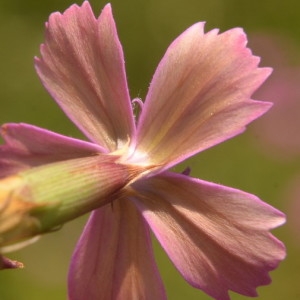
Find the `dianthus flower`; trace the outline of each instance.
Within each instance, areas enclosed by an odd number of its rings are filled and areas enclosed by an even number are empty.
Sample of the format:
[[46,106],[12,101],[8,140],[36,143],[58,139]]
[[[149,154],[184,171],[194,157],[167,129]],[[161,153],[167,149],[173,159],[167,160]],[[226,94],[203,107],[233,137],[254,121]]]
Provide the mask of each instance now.
[[[170,45],[155,72],[139,116],[134,116],[126,79],[123,52],[118,37],[110,5],[105,6],[98,19],[94,17],[89,2],[84,2],[82,6],[73,5],[62,14],[56,13],[51,15],[47,24],[45,42],[41,47],[41,57],[35,60],[36,69],[44,86],[66,114],[88,138],[89,142],[66,137],[28,124],[7,124],[2,127],[2,135],[6,143],[1,148],[1,202],[0,229],[3,247],[34,236],[89,211],[93,211],[73,254],[69,274],[69,299],[75,300],[92,299],[166,299],[165,291],[155,263],[150,236],[150,228],[179,272],[192,286],[202,290],[215,299],[229,300],[228,290],[249,296],[256,296],[256,287],[270,282],[269,271],[273,270],[285,256],[284,246],[269,231],[285,222],[283,214],[251,194],[170,171],[171,167],[196,154],[244,131],[246,125],[267,111],[272,104],[250,99],[252,94],[270,74],[270,69],[258,67],[259,60],[246,46],[246,36],[240,28],[232,29],[220,34],[217,29],[204,33],[204,23],[197,23],[185,31]],[[9,266],[9,261],[3,257],[3,266]]]

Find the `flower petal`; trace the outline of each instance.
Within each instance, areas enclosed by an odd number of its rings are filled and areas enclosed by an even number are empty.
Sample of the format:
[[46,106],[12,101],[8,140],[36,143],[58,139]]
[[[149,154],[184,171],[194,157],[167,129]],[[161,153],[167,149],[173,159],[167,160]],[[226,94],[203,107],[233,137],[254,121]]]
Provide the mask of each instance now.
[[12,123],[1,126],[0,133],[6,143],[6,144],[0,146],[0,178],[10,175],[34,166],[76,158],[95,155],[96,153],[103,152],[103,149],[95,144],[68,137],[28,124],[17,124]]
[[270,73],[270,68],[258,68],[259,58],[252,56],[251,51],[245,47],[246,37],[242,30],[237,28],[221,34],[214,30],[204,34],[204,23],[198,23],[188,29],[171,44],[155,73],[139,120],[137,132],[137,152],[139,156],[144,153],[148,154],[148,159],[153,163],[173,165],[196,153],[223,141],[243,131],[247,124],[265,112],[270,107],[270,103],[249,100],[251,95],[262,83]]
[[134,192],[133,200],[141,211],[163,247],[177,268],[183,276],[192,286],[201,289],[214,298],[220,300],[229,300],[228,289],[249,296],[256,296],[256,286],[268,284],[270,280],[268,272],[276,268],[278,264],[285,256],[285,250],[283,244],[270,234],[269,230],[283,223],[285,219],[283,214],[260,200],[254,196],[238,190],[202,181],[179,174],[165,173],[151,178],[139,181],[133,184]]
[[123,52],[117,33],[110,5],[105,6],[99,18],[95,19],[89,3],[85,1],[81,7],[73,5],[62,14],[56,13],[51,15],[46,26],[46,39],[45,44],[41,45],[41,59],[36,58],[36,68],[39,76],[48,91],[74,123],[93,141],[110,150],[114,150],[120,147],[134,136],[134,123],[126,79]]
[[128,199],[115,200],[112,204],[97,210],[93,212],[74,253],[69,273],[69,299],[73,300],[90,299],[106,300],[107,299],[141,299],[146,300],[159,299],[166,299],[164,289],[156,266],[154,260],[148,226],[134,206]]

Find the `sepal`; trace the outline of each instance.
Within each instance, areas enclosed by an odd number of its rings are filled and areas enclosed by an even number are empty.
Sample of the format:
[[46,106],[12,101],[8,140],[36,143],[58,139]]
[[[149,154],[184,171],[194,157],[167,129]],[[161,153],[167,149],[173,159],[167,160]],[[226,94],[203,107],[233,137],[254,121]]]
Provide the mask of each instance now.
[[122,192],[122,188],[128,184],[135,178],[145,170],[142,167],[122,164],[117,161],[119,157],[111,155],[96,155],[90,157],[74,159],[33,168],[5,178],[0,181],[0,248],[25,241],[43,233],[51,231],[60,227],[66,222],[102,206],[118,198]]

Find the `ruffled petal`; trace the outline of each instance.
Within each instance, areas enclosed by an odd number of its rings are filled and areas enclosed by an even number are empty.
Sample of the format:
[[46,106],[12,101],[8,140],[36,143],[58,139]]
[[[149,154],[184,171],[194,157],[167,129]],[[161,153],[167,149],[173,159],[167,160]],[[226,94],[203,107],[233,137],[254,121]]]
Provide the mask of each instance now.
[[51,15],[46,26],[46,41],[41,47],[41,58],[36,58],[36,69],[45,87],[69,117],[89,139],[110,150],[114,150],[121,147],[124,143],[128,143],[129,138],[133,138],[134,132],[134,123],[126,79],[123,51],[117,33],[110,5],[105,6],[99,18],[95,18],[89,3],[85,1],[81,7],[73,5],[62,14],[56,13]]
[[283,244],[270,234],[269,230],[282,224],[285,220],[284,215],[280,212],[252,195],[241,191],[188,177],[180,174],[165,173],[148,179],[142,180],[133,184],[133,200],[140,210],[163,247],[177,268],[183,276],[192,286],[201,289],[214,298],[220,300],[229,300],[228,289],[249,296],[256,296],[256,287],[270,283],[269,271],[275,269],[285,255],[285,250]]
[[259,58],[252,55],[250,50],[246,46],[246,37],[242,30],[238,28],[219,34],[217,29],[204,34],[204,23],[198,23],[188,29],[171,44],[159,65],[152,80],[138,124],[136,157],[150,160],[152,163],[173,165],[205,149],[223,141],[243,131],[246,125],[269,109],[270,103],[250,100],[251,95],[271,73],[269,68],[258,68]]
[[118,200],[106,206],[93,212],[87,225],[78,243],[75,251],[73,255],[69,275],[69,300],[95,299],[99,300],[116,299],[136,299],[140,300],[166,299],[164,289],[154,260],[148,226],[144,221],[141,215],[130,201],[126,199]]
[[68,137],[28,124],[17,124],[12,123],[1,126],[0,133],[6,143],[0,146],[0,178],[13,174],[31,167],[37,166],[49,163],[88,156],[91,156],[103,151],[103,149],[95,144]]

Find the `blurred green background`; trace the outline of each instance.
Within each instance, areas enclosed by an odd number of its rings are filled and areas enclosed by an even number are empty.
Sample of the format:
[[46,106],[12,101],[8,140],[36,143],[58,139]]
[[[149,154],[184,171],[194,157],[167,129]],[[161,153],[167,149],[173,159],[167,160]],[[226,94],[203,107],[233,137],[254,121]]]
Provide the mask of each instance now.
[[[249,35],[249,43],[255,54],[263,56],[262,65],[270,65],[275,67],[275,75],[290,69],[300,69],[300,2],[295,0],[252,1],[230,0],[146,0],[111,0],[120,38],[124,48],[129,85],[132,98],[145,96],[149,82],[156,67],[166,48],[174,38],[189,26],[198,21],[207,21],[206,29],[219,28],[223,31],[236,26],[243,27]],[[292,300],[300,299],[300,264],[299,253],[300,249],[299,220],[300,203],[299,180],[300,150],[296,147],[292,156],[288,149],[281,149],[278,140],[274,140],[266,134],[263,127],[276,128],[271,124],[282,124],[282,134],[290,136],[290,140],[300,141],[299,129],[291,131],[291,127],[285,125],[286,120],[293,118],[294,130],[300,115],[299,84],[295,84],[287,90],[292,92],[293,104],[284,113],[286,118],[278,119],[270,113],[269,121],[258,121],[256,125],[251,125],[246,133],[196,156],[177,168],[180,172],[187,164],[191,167],[193,176],[238,188],[255,194],[286,213],[289,219],[285,226],[273,232],[286,243],[289,257],[271,274],[273,281],[271,285],[258,289],[260,299],[273,300],[287,299]],[[63,11],[74,2],[65,0],[0,0],[0,63],[1,67],[0,80],[0,123],[11,122],[27,122],[71,136],[83,137],[60,110],[43,88],[36,75],[33,66],[33,56],[39,55],[39,44],[43,41],[44,23],[52,11]],[[60,231],[44,236],[35,244],[10,255],[11,258],[24,262],[26,267],[21,270],[8,270],[0,272],[0,300],[39,300],[66,299],[66,279],[71,253],[85,223],[87,215],[64,226]],[[202,292],[192,288],[181,278],[159,246],[155,243],[157,259],[166,287],[170,299],[211,299]],[[264,95],[268,101],[272,101],[272,77],[267,89],[256,95]],[[91,2],[97,16],[105,3],[101,0]],[[232,299],[247,299],[232,293]],[[284,91],[282,97],[277,101],[287,101]],[[284,74],[282,77],[289,81]],[[293,184],[293,191],[289,188]]]

